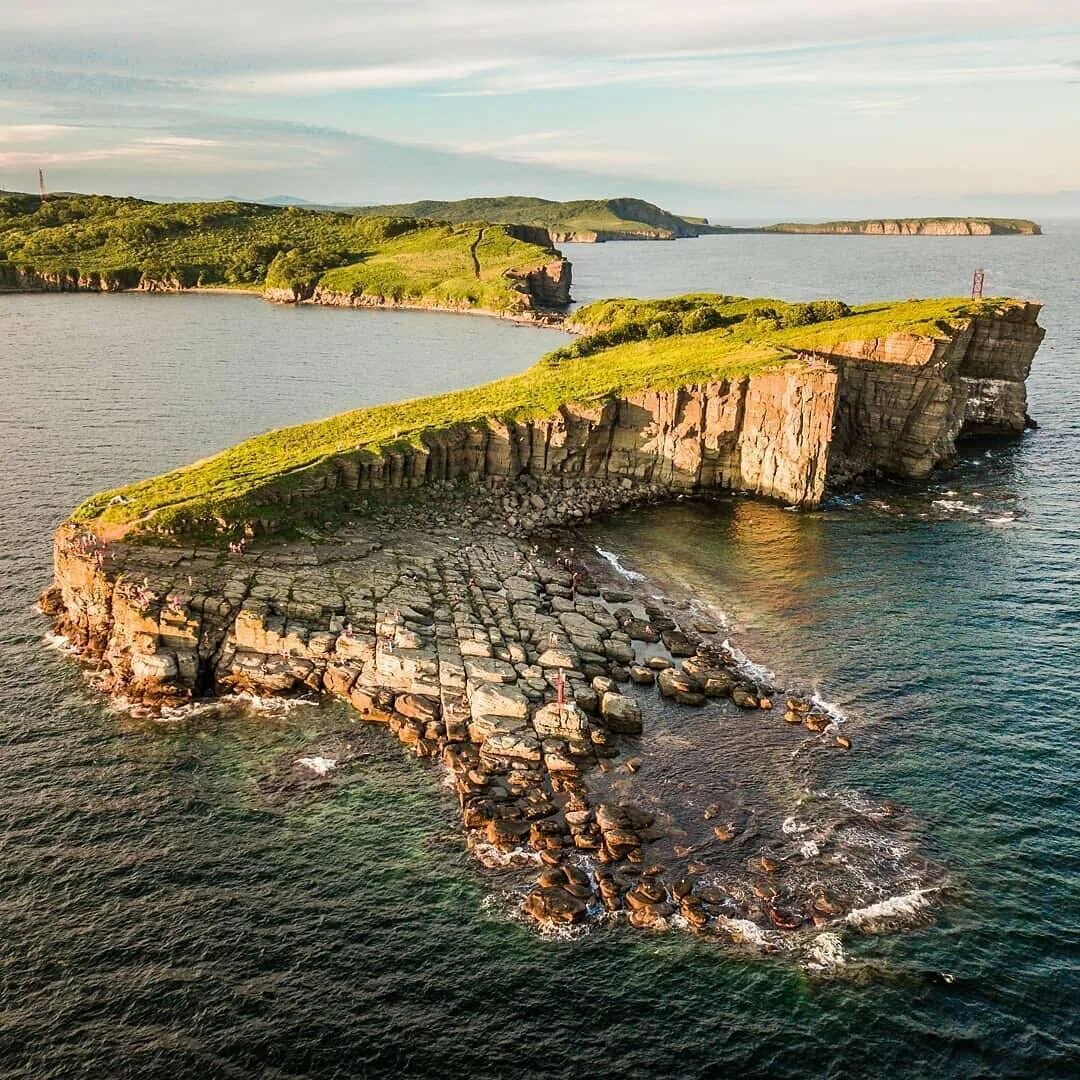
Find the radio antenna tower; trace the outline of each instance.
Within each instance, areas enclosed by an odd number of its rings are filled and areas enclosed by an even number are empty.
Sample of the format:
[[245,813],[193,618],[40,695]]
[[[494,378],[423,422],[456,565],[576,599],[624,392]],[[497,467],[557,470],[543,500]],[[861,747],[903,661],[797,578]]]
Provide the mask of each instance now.
[[43,205],[46,201],[46,190],[43,170],[39,168],[38,172],[39,174],[39,186],[40,200]]

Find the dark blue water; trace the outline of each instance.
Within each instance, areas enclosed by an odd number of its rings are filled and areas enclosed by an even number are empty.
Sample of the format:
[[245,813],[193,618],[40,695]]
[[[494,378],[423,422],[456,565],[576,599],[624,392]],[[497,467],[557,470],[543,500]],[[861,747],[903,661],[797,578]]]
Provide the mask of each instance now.
[[[662,581],[705,597],[728,613],[743,649],[792,681],[811,683],[846,711],[857,748],[817,769],[821,789],[897,798],[921,821],[927,853],[950,870],[957,893],[918,931],[846,940],[846,964],[824,979],[783,958],[744,957],[687,935],[601,930],[569,942],[541,939],[489,901],[499,884],[466,861],[448,793],[380,731],[357,727],[335,707],[277,715],[193,716],[180,725],[142,724],[106,711],[67,659],[40,647],[43,625],[30,606],[49,573],[49,530],[86,493],[194,458],[258,429],[359,404],[473,382],[525,366],[559,336],[480,320],[420,314],[282,309],[230,297],[0,297],[0,507],[0,810],[1,814],[0,1074],[14,1076],[134,1076],[581,1075],[1068,1075],[1077,1049],[1077,779],[1075,662],[1080,596],[1077,492],[1080,227],[1062,224],[1040,239],[732,237],[681,243],[572,246],[579,296],[674,293],[689,288],[801,298],[834,294],[850,299],[963,291],[975,263],[986,266],[991,290],[1044,298],[1048,335],[1031,382],[1031,410],[1044,426],[1014,445],[979,445],[960,469],[916,490],[872,490],[823,514],[797,515],[758,503],[652,509],[596,526],[592,538]],[[340,746],[346,739],[359,762],[336,782],[298,791],[283,764],[303,749]]]

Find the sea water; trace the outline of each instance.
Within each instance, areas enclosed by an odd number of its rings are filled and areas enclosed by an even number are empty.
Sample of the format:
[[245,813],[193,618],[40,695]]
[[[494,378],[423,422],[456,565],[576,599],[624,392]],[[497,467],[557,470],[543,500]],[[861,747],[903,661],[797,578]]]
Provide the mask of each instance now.
[[[922,485],[863,487],[810,515],[743,499],[636,510],[589,527],[587,539],[623,569],[724,611],[728,638],[754,663],[813,690],[842,716],[855,750],[792,768],[794,780],[855,807],[892,799],[912,814],[926,855],[950,874],[949,899],[902,894],[855,920],[872,927],[925,905],[932,916],[905,932],[821,936],[809,957],[765,957],[680,933],[654,936],[611,925],[563,940],[542,937],[511,916],[515,895],[465,854],[453,799],[434,768],[412,761],[380,728],[354,724],[343,706],[207,709],[153,722],[110,711],[63,652],[46,647],[33,599],[49,578],[51,529],[86,494],[187,462],[257,431],[383,400],[463,386],[525,367],[564,336],[481,319],[420,313],[281,308],[234,296],[0,296],[0,810],[3,814],[0,1075],[465,1075],[1068,1075],[1077,1053],[1078,863],[1075,657],[1080,606],[1077,469],[1080,452],[1080,224],[1049,222],[1043,238],[722,237],[672,243],[569,245],[579,299],[703,290],[798,299],[963,294],[975,265],[987,268],[988,291],[1044,299],[1047,335],[1030,382],[1030,410],[1043,426],[1019,440],[966,446],[959,464]],[[336,765],[321,772],[295,764],[302,758]]]

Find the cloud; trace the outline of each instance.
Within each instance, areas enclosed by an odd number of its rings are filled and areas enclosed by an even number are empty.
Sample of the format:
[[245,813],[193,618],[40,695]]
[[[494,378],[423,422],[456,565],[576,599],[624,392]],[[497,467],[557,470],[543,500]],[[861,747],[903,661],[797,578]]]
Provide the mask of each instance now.
[[57,136],[75,129],[66,125],[39,123],[34,124],[14,124],[0,125],[0,144],[7,143],[36,143],[56,138]]
[[496,140],[467,141],[454,144],[436,143],[432,147],[457,153],[484,156],[503,161],[600,172],[615,172],[646,168],[656,165],[660,159],[654,153],[642,148],[623,148],[607,144],[583,131],[565,130],[512,133]]
[[255,95],[315,94],[336,91],[382,89],[421,86],[433,83],[458,81],[502,66],[499,62],[475,60],[440,64],[399,63],[393,64],[377,64],[340,69],[284,71],[235,76],[208,81],[206,87],[223,91]]

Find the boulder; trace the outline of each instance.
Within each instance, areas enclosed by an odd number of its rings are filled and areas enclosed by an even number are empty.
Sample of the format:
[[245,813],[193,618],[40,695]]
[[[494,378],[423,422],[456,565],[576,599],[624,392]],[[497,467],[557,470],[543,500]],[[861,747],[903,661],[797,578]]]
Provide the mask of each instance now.
[[549,668],[574,669],[577,665],[576,657],[567,649],[563,648],[551,647],[542,652],[538,658],[537,662],[540,667]]
[[640,734],[643,730],[641,710],[637,702],[626,696],[609,690],[602,696],[600,706],[601,714],[610,730],[625,734]]
[[525,695],[517,687],[488,683],[484,683],[478,686],[473,686],[470,696],[470,707],[473,717],[488,716],[498,716],[525,719],[528,715],[529,703]]
[[575,704],[567,704],[560,706],[553,702],[538,709],[533,715],[532,722],[537,735],[541,738],[555,737],[560,738],[581,737],[588,731],[588,722],[580,708]]

